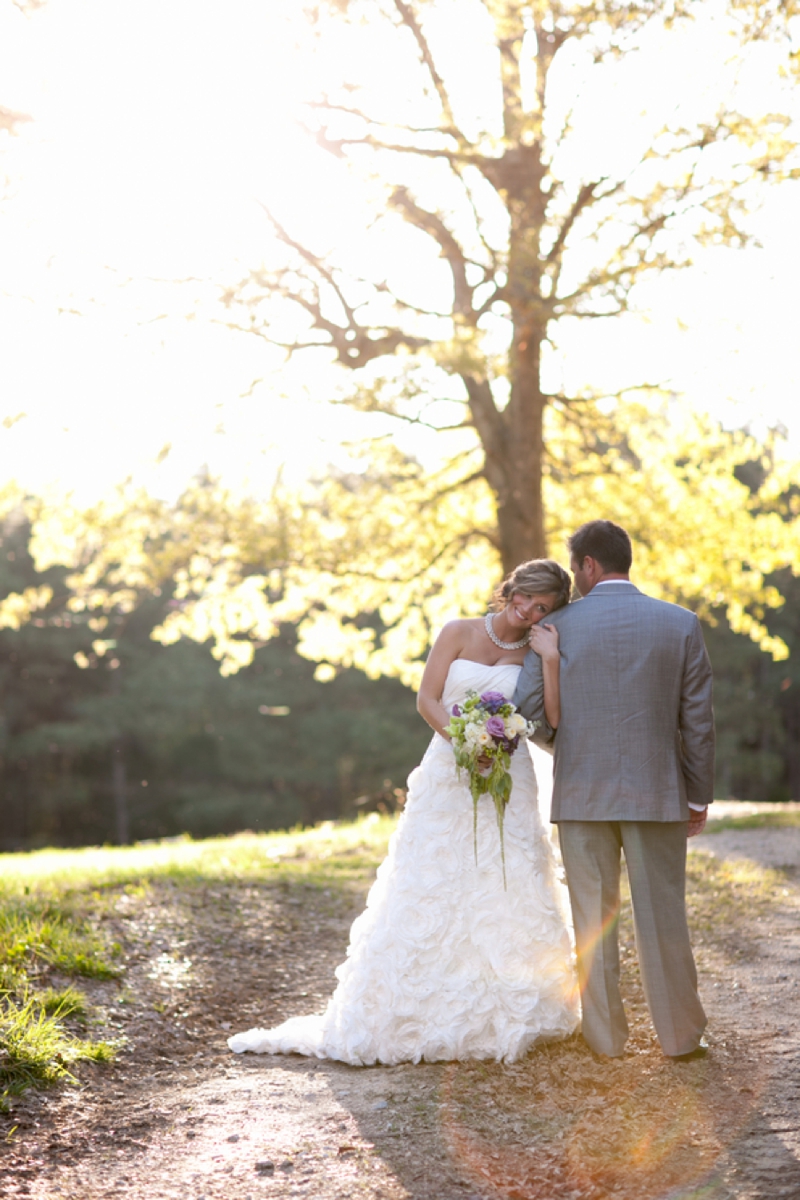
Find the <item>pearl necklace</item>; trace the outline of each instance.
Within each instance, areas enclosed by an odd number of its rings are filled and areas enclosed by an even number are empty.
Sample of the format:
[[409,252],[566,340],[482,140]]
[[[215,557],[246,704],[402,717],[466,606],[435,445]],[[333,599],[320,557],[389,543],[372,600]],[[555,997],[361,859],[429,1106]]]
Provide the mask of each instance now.
[[487,635],[497,647],[506,650],[514,650],[522,648],[528,644],[530,637],[530,630],[528,630],[523,638],[516,642],[511,643],[500,640],[495,633],[493,627],[494,613],[488,612],[485,616],[484,622]]

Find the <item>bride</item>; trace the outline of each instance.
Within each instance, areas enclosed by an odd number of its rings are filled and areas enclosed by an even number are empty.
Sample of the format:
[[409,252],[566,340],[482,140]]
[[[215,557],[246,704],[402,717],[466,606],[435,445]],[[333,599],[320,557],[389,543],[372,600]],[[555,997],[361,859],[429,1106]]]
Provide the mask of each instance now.
[[[510,699],[530,640],[544,648],[550,635],[533,627],[569,600],[570,576],[557,562],[544,559],[521,564],[495,592],[494,611],[482,619],[454,620],[446,625],[431,650],[418,695],[418,710],[435,732],[424,758],[410,776],[406,805],[361,915],[352,926],[346,961],[335,970],[339,983],[323,1014],[295,1017],[270,1030],[254,1029],[227,1039],[234,1052],[297,1053],[359,1065],[467,1059],[518,1060],[536,1041],[566,1037],[578,1026],[578,1004],[566,917],[565,889],[558,878],[550,842],[539,815],[532,760],[525,741],[511,760],[513,788],[504,823],[507,891],[503,886],[500,842],[493,803],[487,795],[479,801],[477,866],[473,846],[473,805],[468,787],[459,777],[446,729],[453,705],[465,699],[468,691],[496,690]],[[545,712],[552,727],[559,725],[558,661],[544,653]]]

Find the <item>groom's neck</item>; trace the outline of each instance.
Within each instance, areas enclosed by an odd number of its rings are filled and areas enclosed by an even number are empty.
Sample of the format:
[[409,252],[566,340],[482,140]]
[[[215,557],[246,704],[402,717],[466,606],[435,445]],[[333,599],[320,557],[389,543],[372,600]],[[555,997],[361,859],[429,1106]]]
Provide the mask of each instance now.
[[[628,573],[618,573],[611,572],[604,573],[592,581],[592,586],[589,591],[602,584],[609,582],[621,581],[630,582],[630,577]],[[588,596],[589,592],[584,593]]]

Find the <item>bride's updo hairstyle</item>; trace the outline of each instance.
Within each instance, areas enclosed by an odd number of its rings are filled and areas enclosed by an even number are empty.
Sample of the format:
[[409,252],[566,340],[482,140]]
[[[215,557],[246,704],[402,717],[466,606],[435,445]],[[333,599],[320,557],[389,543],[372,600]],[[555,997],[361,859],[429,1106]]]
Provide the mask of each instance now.
[[492,601],[495,611],[501,611],[507,604],[511,596],[516,592],[526,595],[555,595],[554,611],[564,606],[569,602],[572,586],[571,576],[557,561],[549,559],[535,559],[518,565],[498,587],[493,594]]

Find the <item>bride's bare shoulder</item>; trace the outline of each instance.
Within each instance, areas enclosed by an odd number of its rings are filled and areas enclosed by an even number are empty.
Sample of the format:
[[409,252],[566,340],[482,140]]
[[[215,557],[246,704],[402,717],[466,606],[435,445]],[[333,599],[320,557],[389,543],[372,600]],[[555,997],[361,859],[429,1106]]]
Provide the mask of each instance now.
[[481,619],[469,618],[458,618],[447,622],[442,628],[436,640],[443,646],[451,647],[458,652],[471,642],[475,635],[480,629],[482,625]]
[[442,627],[442,634],[446,631],[452,634],[465,633],[470,632],[475,629],[482,628],[483,623],[482,618],[457,618],[449,621]]
[[447,622],[441,629],[432,647],[431,656],[435,661],[451,660],[461,656],[463,652],[472,642],[480,624],[478,620],[471,618],[458,618]]

